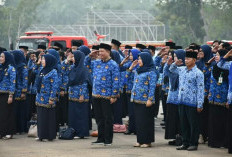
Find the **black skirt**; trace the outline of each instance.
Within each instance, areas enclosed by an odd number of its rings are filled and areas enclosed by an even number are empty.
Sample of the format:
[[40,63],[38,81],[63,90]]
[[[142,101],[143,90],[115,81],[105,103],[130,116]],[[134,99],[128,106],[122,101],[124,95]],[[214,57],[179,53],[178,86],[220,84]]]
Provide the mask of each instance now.
[[222,147],[226,147],[226,134],[227,116],[227,112],[228,112],[226,108],[225,107],[211,104],[209,104],[209,137],[208,144],[209,146],[218,148]]
[[178,105],[172,104],[167,103],[167,111],[165,131],[165,139],[176,139],[176,135],[179,134],[180,134],[180,121],[179,116]]
[[45,139],[52,140],[56,138],[56,112],[55,108],[51,108],[39,107],[38,105],[37,110],[37,119],[38,137],[41,139]]
[[16,100],[14,104],[15,104],[16,120],[16,129],[17,133],[24,133],[28,131],[27,125],[28,117],[28,110],[27,101],[25,100]]
[[154,103],[152,107],[146,107],[146,105],[144,104],[140,104],[134,103],[135,119],[136,126],[136,130],[137,142],[141,144],[149,144],[153,142],[154,142],[154,112],[153,114],[154,108],[153,110],[154,105]]
[[89,136],[89,103],[87,102],[81,103],[77,102],[69,101],[69,118],[68,123],[69,127],[73,128],[76,132],[76,136],[81,137],[85,137]]
[[232,104],[230,104],[230,108],[228,112],[228,124],[227,122],[228,130],[228,153],[232,154]]
[[9,94],[4,94],[0,93],[0,124],[0,136],[2,137],[6,135],[12,135],[16,133],[15,118],[14,108],[14,104],[9,104],[7,103]]

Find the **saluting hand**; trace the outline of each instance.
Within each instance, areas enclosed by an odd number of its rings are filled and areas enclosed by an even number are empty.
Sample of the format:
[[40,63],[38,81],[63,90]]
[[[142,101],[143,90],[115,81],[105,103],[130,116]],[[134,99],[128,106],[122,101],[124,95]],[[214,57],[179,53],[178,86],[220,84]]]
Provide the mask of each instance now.
[[122,62],[120,64],[121,66],[127,62],[129,58],[129,54],[127,57],[126,55],[126,59],[125,57]]
[[171,65],[173,62],[172,56],[171,58],[170,56],[167,62],[168,65]]
[[210,65],[215,59],[215,57],[212,57],[208,62]]
[[224,57],[224,58],[228,58],[228,57],[232,56],[232,48]]
[[176,61],[175,64],[179,66],[183,64],[182,59],[180,59]]

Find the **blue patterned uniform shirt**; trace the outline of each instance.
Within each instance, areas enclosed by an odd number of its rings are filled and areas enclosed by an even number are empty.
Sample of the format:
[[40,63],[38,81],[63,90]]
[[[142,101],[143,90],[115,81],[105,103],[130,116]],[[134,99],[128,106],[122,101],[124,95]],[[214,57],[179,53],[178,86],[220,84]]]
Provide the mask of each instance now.
[[204,98],[204,76],[202,72],[198,69],[196,65],[191,69],[189,71],[188,68],[185,66],[181,67],[177,67],[177,66],[174,62],[170,67],[169,71],[170,70],[173,73],[179,74],[179,87],[178,100],[180,103],[181,104],[185,105],[199,108],[203,108]]

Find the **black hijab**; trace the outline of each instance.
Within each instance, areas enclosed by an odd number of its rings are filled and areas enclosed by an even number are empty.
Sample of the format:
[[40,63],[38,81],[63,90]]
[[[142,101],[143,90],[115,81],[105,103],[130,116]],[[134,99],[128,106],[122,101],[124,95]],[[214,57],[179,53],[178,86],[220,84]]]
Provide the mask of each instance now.
[[43,77],[47,74],[54,69],[55,69],[56,64],[57,66],[57,61],[55,57],[54,56],[50,54],[45,54],[47,55],[43,55],[43,56],[45,59],[46,64],[40,72],[38,79],[37,90],[38,93],[40,93],[41,86]]
[[12,53],[14,57],[15,66],[17,74],[16,76],[17,78],[21,78],[22,74],[22,72],[24,68],[26,65],[26,59],[24,55],[21,50],[16,50],[12,51]]
[[149,54],[151,53],[145,52],[141,53],[138,55],[141,57],[143,64],[143,66],[142,67],[138,67],[137,69],[137,73],[140,74],[146,72],[154,71],[155,69],[153,68],[155,68],[153,60],[151,55]]
[[85,81],[89,81],[88,82],[91,86],[91,81],[90,76],[88,70],[88,68],[84,65],[85,55],[84,53],[78,50],[73,52],[75,60],[74,66],[73,67],[69,74],[69,79],[68,86],[72,86],[79,85],[83,84]]
[[[213,76],[217,81],[217,82],[219,81],[219,77],[221,76],[223,77],[223,81],[228,82],[228,80],[229,70],[225,70],[218,67],[216,63],[213,67],[213,71],[212,72]],[[224,49],[222,49],[217,52],[219,53],[221,58],[225,56],[226,55],[228,51]]]

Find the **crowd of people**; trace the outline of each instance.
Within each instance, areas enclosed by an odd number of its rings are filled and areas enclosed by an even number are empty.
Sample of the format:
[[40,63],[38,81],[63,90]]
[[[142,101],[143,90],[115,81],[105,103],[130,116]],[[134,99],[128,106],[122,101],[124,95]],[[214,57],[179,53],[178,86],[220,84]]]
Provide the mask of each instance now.
[[[9,51],[0,47],[0,139],[11,139],[14,135],[28,132],[28,122],[32,117],[36,117],[37,123],[38,141],[55,140],[60,127],[66,125],[75,130],[75,137],[84,138],[90,136],[89,132],[92,128],[92,116],[96,121],[98,134],[97,140],[91,143],[108,146],[113,143],[113,133],[122,131],[126,135],[136,134],[137,142],[134,147],[149,148],[155,140],[154,122],[158,114],[160,102],[162,103],[164,118],[163,129],[165,129],[165,139],[170,140],[167,144],[177,146],[176,150],[184,150],[193,151],[198,149],[198,144],[207,143],[210,148],[228,148],[229,153],[232,153],[232,66],[232,48],[229,43],[215,40],[211,46],[191,43],[187,48],[183,49],[172,42],[167,42],[165,47],[157,51],[155,46],[139,44],[134,48],[126,44],[124,51],[120,49],[121,42],[112,38],[111,44],[101,43],[97,45],[93,45],[91,49],[74,41],[71,48],[63,51],[59,44],[47,48],[42,44],[38,45],[38,50],[28,50],[27,46],[20,45],[18,50]],[[122,118],[129,117],[126,131]]]

